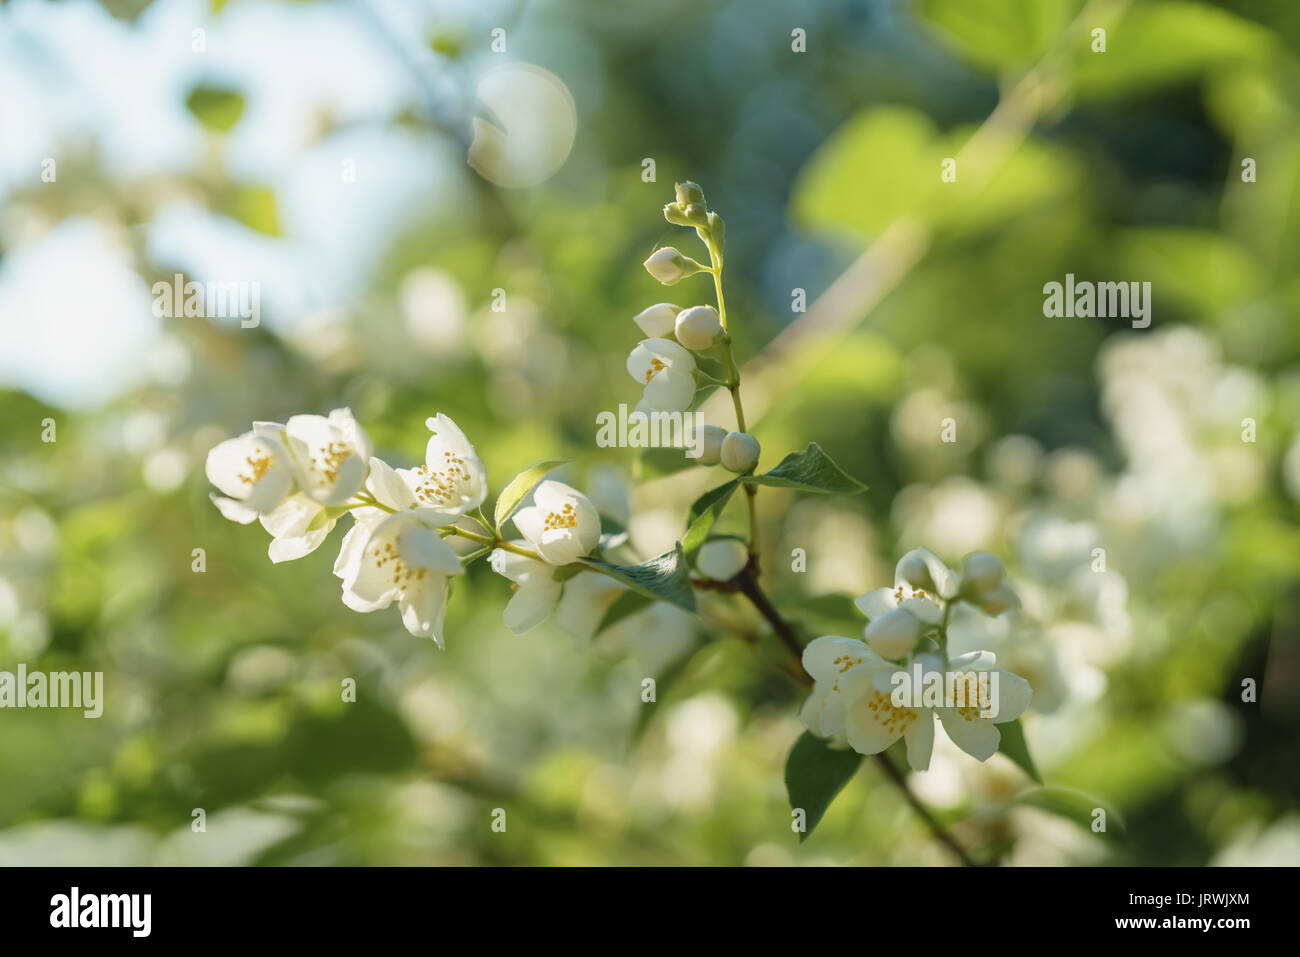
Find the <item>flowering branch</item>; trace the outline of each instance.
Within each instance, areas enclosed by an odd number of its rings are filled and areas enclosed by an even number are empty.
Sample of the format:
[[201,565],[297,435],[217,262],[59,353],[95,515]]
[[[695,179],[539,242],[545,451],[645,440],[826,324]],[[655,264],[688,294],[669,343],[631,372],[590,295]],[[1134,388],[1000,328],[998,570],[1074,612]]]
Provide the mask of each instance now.
[[[709,250],[708,266],[666,246],[646,259],[645,269],[667,286],[704,271],[712,276],[717,306],[656,303],[634,318],[646,335],[627,358],[628,371],[644,389],[637,414],[685,413],[701,388],[725,387],[731,395],[737,430],[704,424],[690,443],[700,466],[722,465],[733,476],[692,503],[682,541],[671,551],[629,566],[610,560],[626,543],[626,534],[604,535],[597,508],[579,490],[545,477],[564,462],[546,461],[521,472],[498,494],[490,521],[483,508],[488,490],[486,469],[463,431],[446,415],[431,416],[423,465],[398,470],[373,455],[369,437],[348,409],[292,417],[285,423],[255,422],[251,431],[213,447],[207,459],[207,476],[222,494],[211,497],[223,515],[244,525],[258,520],[273,538],[267,553],[277,562],[299,558],[321,546],[340,517],[353,517],[334,565],[345,606],[362,613],[397,605],[407,631],[443,643],[443,624],[453,578],[486,553],[493,569],[513,584],[503,618],[513,633],[525,633],[550,617],[562,595],[600,597],[597,630],[659,601],[696,613],[695,590],[744,595],[790,654],[783,668],[811,692],[798,715],[808,730],[787,761],[787,784],[796,816],[803,811],[794,794],[820,787],[805,804],[826,807],[863,756],[871,754],[940,841],[966,865],[973,860],[914,795],[885,750],[902,739],[911,771],[929,768],[936,720],[958,747],[982,761],[1001,749],[1036,776],[1016,720],[1029,704],[1031,689],[1022,677],[995,668],[995,657],[984,650],[950,658],[947,633],[954,605],[960,601],[993,616],[1018,606],[999,559],[981,552],[966,556],[959,573],[923,548],[906,553],[895,568],[894,585],[866,593],[854,603],[867,619],[860,639],[825,634],[806,645],[761,587],[756,496],[760,484],[809,493],[856,493],[865,487],[841,470],[815,442],[759,474],[760,443],[748,433],[723,288],[725,226],[695,183],[682,183],[664,213],[669,222],[693,228]],[[961,701],[901,696],[899,677],[934,677],[944,672],[963,689]],[[715,533],[714,527],[739,489],[745,491],[748,537]],[[725,380],[697,368],[696,355],[712,351],[726,369]],[[447,542],[454,537],[480,546],[460,555]],[[992,682],[997,701],[969,697]],[[996,725],[1015,724],[1009,750]],[[602,578],[569,583],[582,572],[597,572]],[[502,532],[509,522],[520,537],[512,540]]]

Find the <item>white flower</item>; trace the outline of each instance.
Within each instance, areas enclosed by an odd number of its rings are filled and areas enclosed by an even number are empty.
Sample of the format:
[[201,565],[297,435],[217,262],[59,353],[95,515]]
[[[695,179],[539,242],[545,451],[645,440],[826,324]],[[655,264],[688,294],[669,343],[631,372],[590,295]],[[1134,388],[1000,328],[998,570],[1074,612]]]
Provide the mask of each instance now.
[[[947,735],[960,749],[983,762],[996,753],[1000,745],[1001,736],[996,725],[1018,719],[1027,708],[1032,697],[1032,687],[1023,677],[996,668],[996,657],[988,651],[977,651],[951,659],[947,670],[956,675],[965,686],[966,705],[961,707],[939,707],[935,710]],[[996,688],[996,700],[990,703],[993,716],[984,718],[978,690],[981,685],[991,690]],[[957,690],[958,700],[963,692]]]
[[700,272],[703,268],[700,263],[684,255],[674,247],[660,247],[642,264],[652,276],[665,285],[671,285],[686,277]]
[[715,465],[720,463],[722,443],[727,433],[725,429],[714,425],[698,426],[686,453],[688,457],[694,457],[701,465]]
[[712,346],[722,332],[722,328],[719,315],[713,307],[708,305],[699,305],[683,310],[676,315],[675,332],[678,342],[687,348],[696,351],[702,351]]
[[[274,563],[294,560],[312,552],[326,539],[343,513],[343,506],[323,506],[301,492],[293,495],[271,513],[261,516],[261,524],[274,538],[267,552]],[[385,462],[372,455],[365,484],[366,491],[389,510],[398,511],[419,510],[421,514],[437,519],[443,514],[431,509],[420,509],[413,491],[400,474]],[[372,527],[390,513],[386,510],[369,506],[350,509],[359,522]]]
[[425,464],[415,469],[397,471],[412,490],[419,506],[461,515],[480,506],[486,497],[487,483],[485,467],[461,429],[447,415],[440,414],[426,420],[426,425],[434,434],[427,443]]
[[349,409],[334,409],[328,417],[316,415],[295,415],[284,426],[285,443],[291,453],[299,487],[308,497],[322,505],[330,506],[343,504],[361,488],[367,476],[372,447],[368,436],[353,417]]
[[721,581],[725,581],[732,578],[744,568],[748,560],[748,553],[744,544],[736,539],[715,539],[706,542],[700,547],[695,561],[697,569],[708,578]]
[[745,474],[753,470],[759,460],[760,448],[758,441],[751,434],[740,432],[729,432],[720,445],[720,459],[724,467],[735,473]]
[[690,405],[695,393],[695,362],[691,353],[676,342],[661,338],[650,338],[640,342],[628,357],[626,365],[630,375],[645,387],[643,397],[637,407],[637,411],[683,411]]
[[985,552],[973,552],[965,558],[962,568],[962,597],[991,615],[997,615],[1009,609],[1020,607],[1019,598],[1005,581],[1005,568],[1000,558]]
[[800,719],[815,734],[828,738],[843,733],[850,747],[862,754],[879,754],[901,737],[905,740],[909,765],[915,770],[927,770],[934,741],[933,715],[928,708],[896,707],[891,700],[892,677],[899,667],[882,658],[860,641],[837,636],[824,636],[816,639],[803,650],[803,665],[815,682],[812,694],[801,709]]
[[[864,635],[869,646],[877,653],[888,659],[899,659],[911,652],[920,636],[930,627],[939,625],[944,617],[935,592],[913,585],[909,579],[924,582],[932,588],[935,574],[947,584],[949,570],[927,550],[918,549],[906,554],[896,567],[895,587],[876,589],[855,599],[855,604],[868,620]],[[933,572],[924,556],[930,556],[935,566]]]
[[681,311],[681,307],[668,303],[658,303],[649,307],[634,317],[634,321],[646,336],[661,338],[670,335],[674,332],[676,315]]
[[205,470],[209,481],[228,497],[212,496],[212,500],[225,517],[241,524],[250,524],[258,515],[275,510],[294,489],[294,475],[291,458],[281,439],[281,427],[271,423],[255,423],[252,431],[220,443],[211,449],[206,457]]
[[548,618],[555,608],[561,596],[563,585],[555,579],[555,570],[553,566],[498,547],[491,554],[489,559],[492,569],[514,583],[514,593],[504,611],[505,623],[515,635],[523,634]]
[[451,585],[450,577],[464,573],[460,558],[437,534],[436,527],[454,522],[457,517],[454,513],[425,513],[410,511],[386,516],[374,523],[360,518],[345,538],[333,572],[342,580],[343,603],[357,612],[369,612],[386,608],[397,600],[405,627],[413,636],[434,638],[439,647],[443,646],[442,626]]
[[875,621],[895,610],[903,610],[925,625],[938,625],[942,619],[942,610],[930,594],[923,590],[914,588],[905,582],[893,588],[879,588],[861,596],[855,600],[855,604],[870,621]]
[[269,513],[259,516],[260,522],[273,538],[268,548],[268,556],[276,563],[298,559],[312,552],[323,542],[335,525],[338,516],[322,515],[326,508],[303,493],[296,493],[288,498],[278,507]]
[[927,549],[917,548],[907,552],[896,565],[895,585],[907,584],[918,590],[924,591],[945,601],[954,598],[960,589],[961,575],[946,566],[940,559]]
[[568,564],[592,551],[599,539],[601,530],[599,513],[587,498],[567,485],[548,480],[538,486],[533,495],[534,505],[519,510],[514,516],[515,526],[547,563],[554,565]]

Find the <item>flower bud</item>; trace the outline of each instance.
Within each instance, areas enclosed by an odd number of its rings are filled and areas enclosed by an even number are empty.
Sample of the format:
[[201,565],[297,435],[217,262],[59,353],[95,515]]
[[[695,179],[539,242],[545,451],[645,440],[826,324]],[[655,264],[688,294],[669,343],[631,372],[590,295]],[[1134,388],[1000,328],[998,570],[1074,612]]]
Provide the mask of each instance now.
[[696,568],[702,574],[711,579],[722,581],[730,580],[744,568],[748,560],[748,554],[744,544],[734,539],[716,539],[707,542],[701,546],[696,557]]
[[677,202],[684,206],[694,204],[705,205],[706,201],[701,186],[691,181],[684,182],[675,184],[675,193]]
[[670,303],[658,303],[647,308],[632,319],[649,338],[665,338],[673,334],[675,327],[675,318],[682,308]]
[[976,602],[978,606],[987,614],[995,616],[1007,610],[1020,607],[1020,600],[1014,591],[1007,585],[1003,584],[980,595]]
[[713,307],[708,305],[699,305],[682,310],[675,316],[675,332],[677,341],[687,348],[696,351],[702,351],[712,346],[722,331],[719,315]]
[[727,431],[715,425],[703,425],[696,428],[692,444],[687,450],[686,455],[693,458],[702,465],[714,465],[719,464],[721,457],[721,447]]
[[917,550],[913,550],[905,555],[898,564],[896,570],[896,579],[904,581],[915,588],[937,593],[936,587],[927,564]]
[[753,470],[759,460],[760,448],[758,441],[751,434],[740,432],[729,432],[721,442],[720,455],[721,462],[728,470],[740,474],[745,474]]
[[721,217],[715,212],[710,212],[708,215],[707,231],[712,240],[714,246],[720,254],[725,249],[725,225]]
[[961,585],[961,575],[946,566],[936,555],[924,548],[915,548],[905,554],[896,566],[895,577],[895,585],[906,582],[914,588],[919,589],[944,600],[949,600],[957,596]]
[[709,214],[706,208],[700,203],[693,203],[687,205],[684,209],[684,217],[689,225],[699,228],[707,229],[709,224]]
[[651,275],[665,285],[671,285],[688,276],[696,274],[705,268],[699,263],[672,247],[660,247],[643,264]]
[[987,552],[973,552],[965,558],[962,568],[962,580],[979,593],[989,592],[997,588],[1005,575],[1005,567],[998,557]]
[[693,225],[686,212],[686,207],[680,203],[672,203],[664,206],[663,210],[665,219],[674,225],[685,226]]
[[917,618],[908,611],[901,608],[897,608],[888,611],[874,619],[867,625],[864,636],[869,647],[883,658],[896,659],[906,656],[915,646],[919,637],[921,624]]

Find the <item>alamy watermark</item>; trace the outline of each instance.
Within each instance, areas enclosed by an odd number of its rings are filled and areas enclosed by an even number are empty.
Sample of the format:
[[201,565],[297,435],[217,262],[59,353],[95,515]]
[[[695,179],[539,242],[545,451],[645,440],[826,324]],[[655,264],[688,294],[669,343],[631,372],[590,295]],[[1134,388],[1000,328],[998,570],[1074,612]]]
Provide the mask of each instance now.
[[909,670],[896,671],[891,677],[891,705],[901,708],[951,708],[974,711],[983,719],[995,719],[998,714],[999,675],[997,671],[974,671],[956,672],[924,671],[919,661]]
[[78,886],[73,886],[68,894],[56,894],[51,899],[50,926],[54,928],[129,928],[135,938],[151,936],[151,893],[114,894],[82,894]]
[[99,718],[103,711],[103,672],[28,672],[25,664],[19,664],[17,672],[0,671],[0,708],[65,708],[82,709],[85,718]]
[[260,283],[247,281],[185,281],[182,274],[176,272],[171,283],[159,280],[152,285],[153,302],[152,309],[154,315],[160,318],[240,318],[242,328],[256,328],[260,323]]
[[700,458],[704,452],[705,433],[701,427],[696,413],[689,411],[658,411],[648,412],[634,409],[629,411],[626,404],[619,404],[618,412],[602,411],[596,415],[596,445],[602,448],[671,448],[684,449],[688,458]]
[[1074,274],[1067,272],[1064,283],[1050,281],[1043,286],[1044,299],[1043,312],[1045,317],[1116,318],[1132,319],[1132,328],[1147,328],[1151,321],[1151,282],[1107,282],[1075,281]]

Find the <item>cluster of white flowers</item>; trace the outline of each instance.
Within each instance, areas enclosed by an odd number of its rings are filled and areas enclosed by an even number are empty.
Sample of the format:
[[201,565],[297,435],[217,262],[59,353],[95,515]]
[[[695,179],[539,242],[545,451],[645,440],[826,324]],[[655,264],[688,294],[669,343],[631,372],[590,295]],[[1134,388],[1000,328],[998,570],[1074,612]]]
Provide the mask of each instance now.
[[211,497],[224,516],[245,525],[257,520],[273,535],[268,555],[276,562],[299,558],[317,549],[342,515],[351,513],[355,522],[344,538],[333,571],[342,583],[342,603],[357,612],[371,612],[397,604],[408,632],[443,643],[442,628],[453,577],[463,573],[465,561],[445,540],[454,535],[494,545],[491,566],[514,583],[516,593],[505,610],[506,621],[513,631],[522,632],[546,619],[554,608],[563,586],[555,579],[556,569],[592,552],[602,529],[596,508],[581,493],[558,482],[544,481],[534,491],[534,504],[513,514],[523,541],[506,543],[456,525],[484,503],[488,488],[485,468],[464,432],[442,413],[425,421],[431,432],[422,466],[398,470],[373,455],[370,439],[348,409],[336,409],[327,416],[296,415],[283,424],[258,421],[251,431],[216,445],[207,455],[206,476],[224,495]]
[[[995,725],[1017,719],[1028,707],[1033,690],[1024,678],[997,668],[994,654],[978,650],[948,660],[946,628],[952,607],[961,600],[993,616],[1019,604],[1014,592],[1006,583],[1003,563],[991,554],[979,552],[968,555],[958,573],[924,547],[908,552],[897,564],[894,587],[872,590],[854,602],[867,618],[862,640],[832,635],[819,637],[805,648],[802,663],[815,682],[813,692],[801,710],[801,720],[810,731],[865,754],[878,754],[903,737],[910,766],[916,770],[928,769],[933,746],[935,715],[956,746],[983,762],[998,750],[1002,736]],[[918,669],[922,675],[955,675],[966,687],[968,698],[964,705],[923,706],[899,705],[893,695],[897,674]],[[975,699],[976,686],[997,688],[996,707],[986,712]]]

